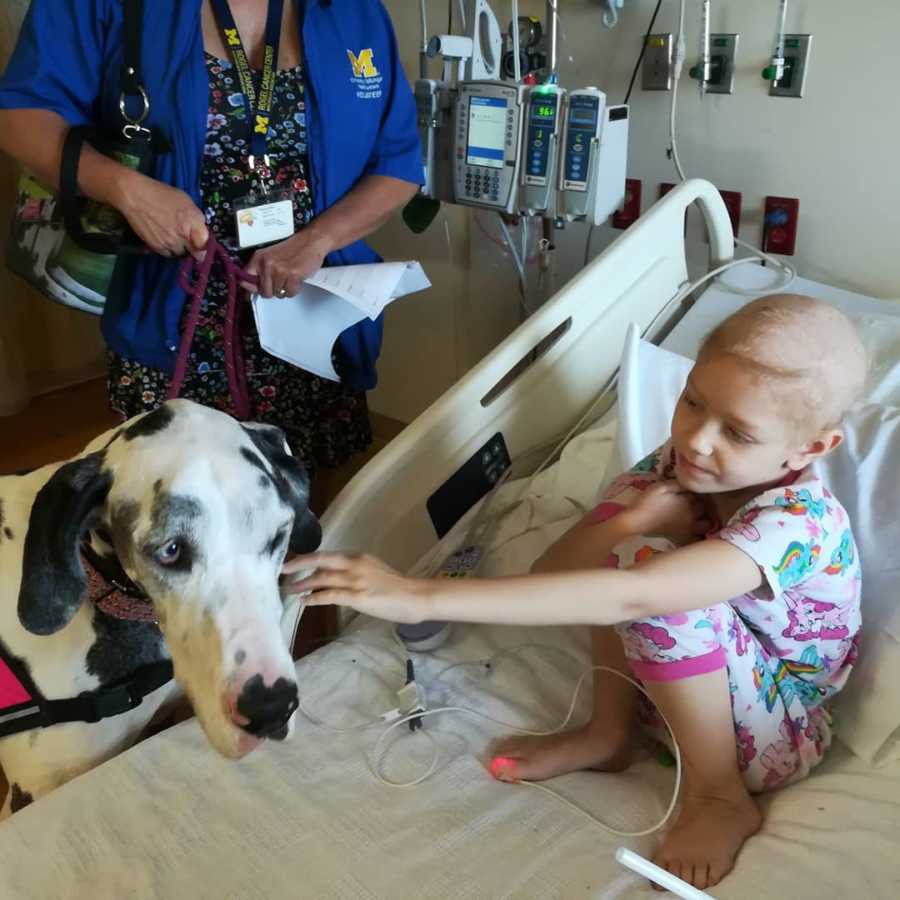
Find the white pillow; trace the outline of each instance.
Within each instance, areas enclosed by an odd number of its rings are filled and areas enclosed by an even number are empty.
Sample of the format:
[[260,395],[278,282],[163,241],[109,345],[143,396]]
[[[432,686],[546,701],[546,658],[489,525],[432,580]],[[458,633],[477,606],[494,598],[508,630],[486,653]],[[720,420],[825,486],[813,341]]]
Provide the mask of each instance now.
[[669,438],[672,416],[694,361],[641,339],[638,327],[632,323],[627,331],[620,368],[618,392],[619,422],[616,445],[623,472],[628,470]]
[[[816,465],[827,485],[848,511],[860,552],[863,576],[862,610],[864,623],[859,663],[841,697],[835,718],[836,733],[863,760],[879,766],[900,759],[900,557],[897,553],[900,538],[900,408],[867,403],[851,410],[844,423],[845,439],[839,448]],[[618,452],[623,470],[632,466],[668,438],[675,405],[694,361],[641,340],[635,328],[629,330],[620,373]]]
[[817,466],[835,494],[848,511],[861,557],[863,581],[862,599],[863,627],[861,652],[857,668],[842,694],[835,718],[837,734],[858,756],[878,766],[900,759],[900,562],[897,555],[900,540],[900,408],[868,403],[851,411],[845,423],[845,442]]

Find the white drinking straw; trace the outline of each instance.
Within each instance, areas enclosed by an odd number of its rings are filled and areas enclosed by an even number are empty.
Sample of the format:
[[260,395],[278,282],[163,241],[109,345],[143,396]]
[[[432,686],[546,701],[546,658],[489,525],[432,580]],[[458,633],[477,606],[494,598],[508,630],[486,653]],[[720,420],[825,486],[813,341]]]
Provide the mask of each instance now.
[[684,900],[715,900],[712,896],[695,888],[689,884],[634,852],[625,848],[619,848],[616,852],[616,858],[619,863],[654,882]]

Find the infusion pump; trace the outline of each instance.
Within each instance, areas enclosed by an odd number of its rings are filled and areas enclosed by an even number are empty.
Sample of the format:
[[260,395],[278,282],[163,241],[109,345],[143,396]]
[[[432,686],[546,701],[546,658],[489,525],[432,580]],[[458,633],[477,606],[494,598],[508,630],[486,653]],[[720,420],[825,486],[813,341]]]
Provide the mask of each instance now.
[[501,81],[472,81],[459,83],[457,88],[453,160],[454,198],[457,203],[491,208],[509,213],[516,212],[517,192],[520,170],[522,127],[522,107],[525,90],[523,86]]
[[528,91],[522,151],[523,165],[519,203],[519,209],[528,214],[555,215],[559,140],[564,113],[565,91],[555,85],[538,85]]
[[559,173],[559,194],[560,214],[571,220],[584,219],[597,226],[623,205],[625,194],[625,177],[627,157],[628,107],[623,105],[607,106],[605,93],[596,88],[590,87],[571,92],[568,97],[563,153]]
[[513,214],[518,212],[583,220],[595,225],[603,222],[624,202],[628,128],[628,106],[607,106],[605,93],[593,87],[568,92],[555,85],[525,86],[506,81],[461,81],[452,87],[445,82],[419,79],[415,90],[423,154],[423,193],[434,199]]

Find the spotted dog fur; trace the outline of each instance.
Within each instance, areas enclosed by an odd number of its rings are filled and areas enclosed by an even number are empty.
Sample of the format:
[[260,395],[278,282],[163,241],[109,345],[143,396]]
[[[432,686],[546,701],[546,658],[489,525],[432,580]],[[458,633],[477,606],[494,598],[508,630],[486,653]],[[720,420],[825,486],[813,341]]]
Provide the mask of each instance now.
[[[0,738],[0,764],[10,786],[0,817],[16,811],[80,772],[86,771],[130,745],[161,706],[186,692],[212,745],[227,757],[241,757],[267,738],[283,740],[290,732],[297,703],[297,683],[291,656],[281,637],[281,600],[277,581],[285,553],[310,551],[320,544],[321,528],[308,508],[309,484],[303,466],[291,455],[279,428],[238,423],[225,414],[185,401],[173,401],[95,439],[77,458],[21,475],[0,477],[0,642],[24,663],[40,692],[48,699],[67,698],[115,682],[140,666],[171,657],[176,680],[149,695],[137,709],[93,723],[69,723]],[[78,548],[86,541],[107,562],[118,567],[151,598],[158,623],[115,620],[84,600],[86,580]]]

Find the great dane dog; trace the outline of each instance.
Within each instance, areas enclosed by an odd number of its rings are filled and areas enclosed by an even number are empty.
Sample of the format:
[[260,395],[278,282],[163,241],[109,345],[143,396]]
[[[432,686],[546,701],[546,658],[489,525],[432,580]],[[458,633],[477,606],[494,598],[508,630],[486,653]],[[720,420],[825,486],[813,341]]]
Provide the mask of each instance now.
[[[266,738],[282,740],[290,733],[298,696],[294,664],[282,635],[279,575],[285,553],[315,550],[321,540],[320,524],[308,508],[309,482],[302,465],[291,455],[281,431],[271,426],[240,424],[225,414],[178,399],[96,438],[76,459],[0,480],[0,695],[7,694],[0,712],[0,764],[10,786],[0,818],[130,746],[161,706],[186,693],[212,746],[228,757],[242,757]],[[115,596],[129,603],[147,614],[123,615]]]

